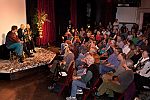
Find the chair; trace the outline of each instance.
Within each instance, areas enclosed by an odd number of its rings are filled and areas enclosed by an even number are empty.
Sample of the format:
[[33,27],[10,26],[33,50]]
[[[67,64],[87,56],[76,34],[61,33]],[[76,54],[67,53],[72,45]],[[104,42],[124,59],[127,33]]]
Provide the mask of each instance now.
[[69,86],[72,81],[73,71],[74,73],[75,62],[73,61],[71,61],[68,67],[69,68],[67,74],[66,78],[65,76],[65,81],[62,83],[56,83],[58,84],[62,86],[62,87],[59,93],[58,92],[58,96],[60,96],[66,87]]
[[118,98],[118,100],[123,100],[121,99],[126,100],[133,100],[135,96],[136,91],[136,87],[134,81],[133,81],[124,92],[125,93],[120,94]]
[[[87,100],[88,96],[91,94],[96,92],[97,90],[97,89],[101,83],[102,81],[101,77],[100,77],[96,80],[95,80],[94,84],[89,88],[84,89],[83,91],[83,95],[82,100]],[[96,96],[94,96],[94,100],[96,100]]]
[[10,57],[9,60],[14,60],[16,55],[16,54],[13,49],[9,49],[9,53]]
[[8,47],[7,49],[6,44],[2,44],[1,46],[0,44],[0,59],[9,60],[10,57]]

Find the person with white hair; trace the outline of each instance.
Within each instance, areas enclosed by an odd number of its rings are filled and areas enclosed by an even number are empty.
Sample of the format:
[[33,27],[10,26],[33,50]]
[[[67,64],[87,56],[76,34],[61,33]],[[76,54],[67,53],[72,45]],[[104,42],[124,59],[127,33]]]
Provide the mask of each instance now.
[[82,59],[81,60],[87,64],[89,66],[92,64],[94,64],[94,61],[93,54],[96,53],[95,49],[93,48],[92,47],[89,51],[89,53],[87,53],[86,57]]
[[[123,66],[122,67],[124,68],[124,72],[123,70],[120,74],[116,75],[112,73],[105,74],[105,76],[102,76],[103,80],[103,82],[98,89],[98,92],[95,94],[98,96],[100,96],[104,94],[105,93],[109,95],[107,96],[113,98],[114,96],[114,92],[121,93],[123,93],[133,81],[134,79],[134,74],[130,67],[132,67],[133,62],[130,60],[126,60]],[[125,54],[121,53],[118,57],[120,58],[118,59],[124,59],[123,55]]]
[[18,37],[22,42],[23,40],[23,50],[28,57],[34,57],[30,52],[27,47],[26,42],[25,36],[27,33],[28,32],[24,29],[26,28],[25,24],[21,24],[20,27],[17,32],[18,32]]
[[24,34],[24,36],[26,45],[28,50],[30,51],[31,50],[35,53],[36,53],[35,48],[35,44],[33,39],[34,37],[34,35],[31,29],[29,24],[26,24],[26,29],[24,30],[28,33]]

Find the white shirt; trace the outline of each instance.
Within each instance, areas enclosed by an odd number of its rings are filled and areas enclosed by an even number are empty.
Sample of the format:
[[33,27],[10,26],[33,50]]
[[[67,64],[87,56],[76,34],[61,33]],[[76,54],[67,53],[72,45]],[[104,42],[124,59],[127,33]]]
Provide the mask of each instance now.
[[128,54],[130,50],[129,46],[127,44],[123,46],[125,47],[122,48],[123,53]]
[[[150,77],[150,70],[147,74],[147,72],[150,68],[150,61],[146,62],[143,68],[137,71],[137,73],[138,73],[142,76],[146,77]],[[143,62],[149,59],[149,57],[145,58],[141,58],[143,59],[140,61],[139,60],[137,64],[133,65],[136,67],[138,63],[142,62]]]

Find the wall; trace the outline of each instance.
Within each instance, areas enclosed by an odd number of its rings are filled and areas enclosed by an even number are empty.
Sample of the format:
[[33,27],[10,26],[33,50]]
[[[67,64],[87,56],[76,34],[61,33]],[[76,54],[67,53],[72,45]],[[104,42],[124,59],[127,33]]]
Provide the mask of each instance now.
[[120,22],[132,23],[136,23],[137,11],[138,8],[136,7],[117,7],[117,12],[116,17],[119,21]]
[[138,23],[141,29],[143,24],[143,19],[144,13],[150,13],[150,0],[141,0],[141,7],[138,8],[137,13],[137,25]]
[[17,25],[19,27],[21,23],[26,23],[26,5],[25,0],[0,0],[0,45],[5,43],[5,37],[7,33],[7,32],[11,30],[11,26],[13,25]]
[[[138,24],[140,29],[142,28],[143,23],[143,19],[144,13],[150,13],[150,0],[141,0],[141,6],[139,7],[118,7],[117,9],[116,18],[120,19],[119,20],[119,22],[124,22],[129,23],[127,22],[133,23],[137,23]],[[133,26],[131,24],[130,23],[129,27]]]

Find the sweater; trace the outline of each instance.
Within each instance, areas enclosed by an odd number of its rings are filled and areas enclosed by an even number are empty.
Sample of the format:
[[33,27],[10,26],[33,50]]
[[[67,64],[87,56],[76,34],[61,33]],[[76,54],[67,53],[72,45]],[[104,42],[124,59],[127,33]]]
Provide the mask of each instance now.
[[8,47],[14,43],[16,43],[20,41],[17,35],[11,31],[10,30],[7,34],[6,39],[6,43],[5,43],[7,47]]

